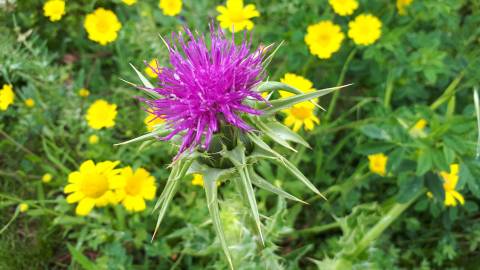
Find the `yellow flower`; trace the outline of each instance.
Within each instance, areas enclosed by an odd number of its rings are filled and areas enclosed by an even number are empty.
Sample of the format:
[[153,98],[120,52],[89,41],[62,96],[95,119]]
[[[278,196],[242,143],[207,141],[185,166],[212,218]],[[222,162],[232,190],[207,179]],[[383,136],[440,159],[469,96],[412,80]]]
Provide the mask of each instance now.
[[52,175],[48,173],[44,174],[42,177],[42,181],[43,183],[47,183],[51,182],[52,178]]
[[317,56],[321,59],[327,59],[331,57],[333,53],[337,52],[340,48],[342,42],[344,38],[344,35],[339,26],[335,24],[330,21],[322,21],[318,23],[308,26],[307,33],[304,38],[305,42],[308,46],[311,53],[312,54]]
[[18,206],[20,212],[23,213],[27,211],[28,211],[29,207],[29,205],[25,203],[20,203]]
[[84,97],[88,97],[90,95],[90,91],[89,90],[85,88],[81,88],[80,90],[79,88],[78,94],[79,96]]
[[12,89],[12,87],[13,86],[4,84],[2,89],[0,89],[0,110],[6,111],[10,104],[11,105],[14,101],[15,95]]
[[368,156],[369,162],[369,167],[370,171],[377,174],[381,176],[385,176],[386,174],[386,167],[388,159],[389,158],[382,153],[376,153],[378,154],[373,154]]
[[116,195],[118,199],[120,199],[125,208],[129,211],[134,212],[144,211],[146,207],[145,200],[151,200],[155,197],[156,189],[155,178],[151,176],[149,172],[142,168],[138,168],[137,170],[133,171],[131,167],[126,167],[121,169],[121,173],[118,177],[119,186],[116,190]]
[[193,178],[191,182],[192,185],[202,186],[202,188],[204,184],[203,177],[201,174],[193,174]]
[[381,34],[381,30],[382,24],[380,20],[376,17],[370,14],[362,14],[357,16],[353,21],[349,22],[349,27],[348,36],[358,45],[370,45],[380,38]]
[[396,4],[398,11],[399,14],[401,15],[405,15],[406,13],[406,7],[407,7],[414,1],[412,0],[397,0]]
[[[293,126],[293,130],[296,132],[303,126],[305,126],[305,130],[313,130],[314,126],[314,123],[318,124],[320,123],[319,119],[315,116],[314,111],[315,106],[309,101],[305,101],[283,111],[287,116],[283,122],[288,126]],[[301,76],[291,73],[286,73],[280,81],[286,84],[298,89],[305,93],[316,91],[313,87],[313,83],[309,80]],[[295,94],[289,92],[280,90],[279,92],[282,98],[289,97]]]
[[[159,65],[158,67],[158,62],[156,59],[152,59],[145,68],[144,71],[148,76],[152,78],[156,78],[157,77],[157,73],[160,73],[161,71],[161,69]],[[153,68],[157,72],[156,74],[152,68]]]
[[55,21],[59,21],[61,18],[65,13],[65,2],[62,0],[50,0],[46,2],[45,3],[43,7],[44,15],[44,16],[49,17],[49,20],[53,22]]
[[445,206],[456,206],[457,204],[457,200],[462,206],[465,202],[464,197],[457,191],[455,189],[459,179],[458,172],[459,174],[459,165],[457,164],[451,164],[450,167],[450,173],[444,171],[440,172],[440,176],[442,177],[444,181],[443,186],[445,193],[445,198],[444,202]]
[[110,104],[106,101],[102,99],[97,100],[88,108],[86,118],[90,127],[94,129],[109,128],[113,127],[115,124],[115,120],[117,113],[117,105],[113,104]]
[[99,138],[98,136],[94,134],[94,135],[89,136],[88,140],[90,144],[97,144],[99,142]]
[[31,108],[35,106],[35,101],[31,98],[29,98],[25,100],[24,103],[27,107]]
[[144,122],[148,131],[150,132],[153,131],[156,126],[164,122],[164,119],[160,118],[153,114],[149,113],[144,120]]
[[335,12],[336,13],[341,16],[351,15],[358,7],[358,2],[355,0],[329,0],[329,3],[332,7]]
[[124,2],[125,4],[130,6],[131,5],[135,4],[137,1],[138,0],[122,0],[123,4]]
[[120,30],[122,26],[117,17],[113,11],[102,8],[97,8],[94,12],[87,15],[84,24],[85,29],[88,33],[88,38],[93,41],[97,42],[102,45],[105,45],[116,40],[118,35],[118,31]]
[[254,24],[250,19],[255,17],[259,17],[260,13],[256,10],[256,6],[253,4],[249,4],[244,6],[243,0],[226,0],[226,6],[217,5],[216,9],[221,14],[217,16],[217,20],[219,21],[222,28],[228,28],[232,32],[237,32],[241,31],[245,29],[250,30],[253,28]]
[[170,16],[174,16],[178,15],[181,11],[182,7],[182,1],[180,0],[160,0],[159,3],[159,8],[161,8],[164,15]]
[[425,128],[428,123],[425,119],[421,118],[423,119],[418,120],[415,124],[410,130],[409,132],[412,137],[424,137],[426,136],[425,132]]
[[82,163],[78,171],[73,172],[69,174],[68,179],[69,184],[65,185],[64,192],[65,194],[69,194],[66,199],[69,204],[78,203],[76,210],[76,214],[82,216],[88,215],[95,206],[102,207],[110,204],[114,204],[118,202],[114,193],[114,189],[119,185],[117,176],[120,170],[114,168],[118,165],[119,161],[106,161],[95,164],[91,159]]

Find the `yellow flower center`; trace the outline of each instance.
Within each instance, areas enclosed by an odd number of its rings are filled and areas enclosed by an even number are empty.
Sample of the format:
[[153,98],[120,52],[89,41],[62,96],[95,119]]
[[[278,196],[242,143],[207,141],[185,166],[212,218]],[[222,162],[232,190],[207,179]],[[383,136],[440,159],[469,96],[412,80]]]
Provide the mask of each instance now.
[[317,42],[320,44],[327,44],[329,43],[331,39],[331,35],[326,33],[324,33],[317,36]]
[[299,107],[292,107],[291,110],[291,114],[296,118],[300,120],[304,120],[309,118],[311,114],[311,109],[310,109],[306,107],[301,106]]
[[143,179],[141,179],[137,178],[133,176],[128,179],[126,184],[125,189],[126,194],[132,196],[136,196],[140,194],[142,186],[142,183]]
[[97,17],[96,25],[98,32],[105,33],[109,32],[110,26],[110,22],[104,18],[102,17]]
[[89,174],[85,175],[80,187],[81,191],[88,197],[93,198],[98,198],[102,196],[108,189],[109,185],[107,177],[101,174],[93,173],[94,174]]
[[230,20],[235,23],[239,23],[244,21],[245,19],[243,12],[243,10],[233,10],[235,11],[231,11],[230,16]]

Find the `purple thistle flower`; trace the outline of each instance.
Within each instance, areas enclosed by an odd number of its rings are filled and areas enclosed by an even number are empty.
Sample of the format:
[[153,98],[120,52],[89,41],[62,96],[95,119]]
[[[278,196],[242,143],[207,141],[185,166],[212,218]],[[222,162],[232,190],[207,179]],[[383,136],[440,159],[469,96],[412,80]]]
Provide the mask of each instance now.
[[265,101],[260,95],[252,90],[264,77],[262,62],[264,50],[258,49],[251,54],[250,50],[251,44],[243,39],[241,45],[235,45],[234,35],[227,39],[221,29],[215,29],[212,23],[210,27],[210,45],[208,46],[204,35],[193,35],[189,28],[184,28],[188,37],[186,41],[181,33],[173,34],[168,47],[171,67],[162,67],[161,69],[150,67],[158,76],[158,87],[151,89],[161,95],[161,99],[145,100],[149,107],[149,112],[166,121],[166,127],[172,131],[166,136],[159,139],[168,140],[179,133],[183,138],[177,157],[187,149],[193,150],[197,145],[207,149],[215,132],[219,131],[220,125],[224,123],[237,127],[245,132],[253,130],[241,117],[242,113],[258,115],[262,112],[244,104],[247,99]]

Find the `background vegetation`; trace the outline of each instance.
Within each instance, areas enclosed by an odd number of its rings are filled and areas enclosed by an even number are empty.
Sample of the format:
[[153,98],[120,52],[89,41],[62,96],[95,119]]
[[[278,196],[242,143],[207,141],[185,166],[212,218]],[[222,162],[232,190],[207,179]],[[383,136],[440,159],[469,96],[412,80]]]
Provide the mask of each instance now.
[[[478,248],[480,242],[479,203],[480,193],[477,128],[473,90],[480,83],[480,0],[413,1],[405,15],[399,16],[395,1],[360,1],[354,16],[336,16],[326,0],[251,0],[260,13],[250,34],[255,46],[285,41],[269,67],[270,80],[279,80],[288,72],[310,79],[317,89],[348,83],[354,85],[318,102],[328,110],[316,112],[321,122],[313,131],[299,131],[312,146],[312,150],[297,146],[298,153],[289,157],[327,197],[328,202],[309,192],[297,181],[291,181],[285,169],[262,163],[259,172],[269,181],[283,187],[310,204],[292,202],[263,191],[256,193],[267,237],[266,247],[261,247],[245,221],[247,213],[228,184],[220,186],[222,195],[221,215],[236,263],[243,269],[474,269],[480,264]],[[157,58],[162,65],[168,62],[165,49],[157,34],[165,36],[185,24],[203,33],[218,14],[215,7],[224,1],[185,1],[179,16],[164,16],[156,1],[140,1],[131,7],[119,1],[67,1],[66,15],[59,22],[52,22],[42,14],[43,0],[0,1],[0,85],[12,84],[16,101],[0,116],[0,269],[226,269],[227,265],[211,225],[202,189],[186,178],[155,239],[150,241],[156,220],[150,201],[147,210],[132,214],[117,206],[96,210],[86,217],[75,216],[75,206],[67,203],[63,191],[69,173],[76,170],[83,161],[120,160],[121,164],[145,168],[155,176],[158,188],[162,190],[169,173],[167,166],[176,152],[168,143],[157,142],[141,149],[135,144],[119,147],[112,145],[146,133],[145,114],[138,101],[139,91],[120,80],[139,82],[129,63],[142,68],[143,61]],[[304,38],[308,26],[324,19],[331,19],[347,33],[348,22],[360,13],[372,13],[382,21],[382,36],[371,46],[358,46],[346,37],[339,51],[328,60],[310,54]],[[83,23],[85,15],[102,6],[115,12],[122,25],[116,40],[107,46],[102,46],[88,39]],[[95,130],[89,127],[85,118],[88,107],[100,97],[118,106],[114,128]],[[464,205],[444,206],[446,190],[440,172],[448,172],[452,163],[459,163],[457,190],[465,199]],[[369,171],[369,154],[384,153],[388,158],[386,175],[382,176]],[[82,88],[87,88],[91,94],[84,98],[77,93]],[[415,124],[423,118],[427,126],[414,130]],[[91,135],[99,136],[98,144],[88,143]],[[43,174],[52,174],[52,181],[42,181]],[[36,102],[32,108],[23,102],[30,98]],[[28,204],[28,210],[21,209],[20,203]]]

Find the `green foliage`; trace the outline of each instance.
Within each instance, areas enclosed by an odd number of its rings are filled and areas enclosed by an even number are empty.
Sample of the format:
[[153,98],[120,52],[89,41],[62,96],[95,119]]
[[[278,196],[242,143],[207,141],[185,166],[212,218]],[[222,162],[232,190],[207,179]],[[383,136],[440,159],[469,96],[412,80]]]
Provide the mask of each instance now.
[[[16,102],[0,113],[0,269],[226,269],[231,265],[243,269],[476,269],[479,260],[480,228],[478,221],[480,182],[478,105],[472,97],[480,76],[480,2],[476,0],[413,1],[405,16],[399,16],[394,1],[359,1],[359,8],[352,16],[342,17],[335,14],[326,0],[306,0],[244,1],[255,4],[260,14],[251,33],[253,45],[272,45],[275,55],[268,59],[268,82],[256,88],[261,92],[271,89],[273,98],[280,89],[299,94],[298,89],[278,83],[286,72],[295,73],[311,80],[319,91],[274,101],[266,109],[270,118],[260,117],[249,120],[259,131],[250,134],[252,153],[241,157],[229,147],[231,158],[221,163],[233,163],[244,176],[233,181],[231,170],[212,171],[205,176],[205,189],[190,184],[192,173],[206,170],[193,161],[192,168],[171,162],[176,150],[167,143],[148,139],[166,134],[160,125],[148,134],[143,121],[146,115],[136,97],[146,94],[131,85],[153,83],[143,74],[143,61],[157,58],[161,66],[168,64],[167,52],[159,35],[167,38],[184,23],[201,32],[208,30],[208,22],[218,14],[214,8],[225,1],[185,1],[181,16],[169,17],[162,14],[157,1],[147,0],[128,7],[120,1],[67,1],[67,13],[59,22],[50,22],[42,13],[43,0],[0,1],[0,85],[12,84]],[[144,167],[156,177],[158,202],[148,202],[145,212],[130,213],[118,205],[95,210],[87,217],[75,216],[73,205],[66,202],[63,191],[70,173],[88,158],[97,161],[118,160],[135,168]],[[327,19],[332,20],[347,34],[340,50],[326,61],[309,54],[304,38],[308,25]],[[113,10],[123,25],[118,37],[111,45],[101,46],[89,40],[83,26],[85,15],[100,6]],[[312,131],[295,133],[282,124],[284,117],[282,110],[296,102],[319,96],[317,115],[322,123]],[[371,46],[356,46],[348,37],[348,22],[361,13],[372,13],[382,21],[382,37]],[[98,98],[117,104],[118,113],[114,129],[91,130],[85,119],[87,109]],[[445,206],[446,191],[440,172],[448,172],[452,163],[459,163],[458,182],[455,188],[465,199],[465,205]],[[367,155],[383,153],[388,157],[385,177],[369,172]],[[84,87],[90,90],[90,97],[79,97],[78,90]],[[44,183],[40,180],[45,173],[53,174],[52,182]],[[101,140],[96,145],[88,142],[89,135],[97,135]],[[27,203],[30,209],[22,214],[18,208],[19,203]],[[32,109],[23,104],[28,97],[36,102]],[[421,118],[428,124],[421,129],[414,128]],[[347,84],[330,96],[323,95]],[[259,161],[260,156],[274,162]]]

